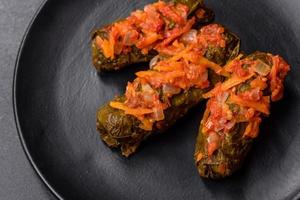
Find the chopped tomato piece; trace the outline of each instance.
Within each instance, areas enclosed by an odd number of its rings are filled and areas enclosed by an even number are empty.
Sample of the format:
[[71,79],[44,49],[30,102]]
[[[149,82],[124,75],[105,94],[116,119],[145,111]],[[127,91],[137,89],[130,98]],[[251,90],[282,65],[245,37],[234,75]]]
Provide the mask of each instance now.
[[201,31],[200,37],[199,39],[203,42],[208,43],[206,44],[217,46],[224,47],[226,46],[226,42],[224,39],[223,34],[225,31],[225,29],[221,26],[217,24],[211,24],[202,28]]
[[276,101],[280,100],[283,96],[284,87],[283,84],[283,79],[286,75],[290,69],[290,67],[281,57],[277,56],[273,56],[272,58],[273,64],[270,74],[270,82],[272,94],[271,97],[272,101]]
[[[116,54],[117,55],[124,53],[129,53],[131,49],[128,47],[135,46],[140,49],[143,54],[147,54],[149,50],[154,48],[160,41],[165,45],[167,45],[182,34],[190,30],[195,20],[193,19],[187,21],[187,17],[189,8],[185,5],[178,3],[175,4],[171,2],[168,3],[160,1],[159,2],[147,5],[143,10],[138,10],[132,13],[130,16],[123,20],[117,22],[106,28],[107,34],[107,41],[99,36],[97,36],[95,43],[102,50],[105,57],[108,58],[114,59]],[[172,21],[175,27],[170,30],[166,28]]]
[[219,173],[225,175],[227,166],[225,165],[227,164],[222,163],[220,165],[219,163],[218,169]]
[[203,9],[201,8],[197,10],[196,13],[195,13],[198,19],[203,19],[205,17],[206,11]]
[[253,88],[260,88],[258,89],[262,90],[266,89],[268,85],[267,84],[265,79],[264,81],[261,77],[257,77],[257,78],[252,81],[251,80],[250,86]]

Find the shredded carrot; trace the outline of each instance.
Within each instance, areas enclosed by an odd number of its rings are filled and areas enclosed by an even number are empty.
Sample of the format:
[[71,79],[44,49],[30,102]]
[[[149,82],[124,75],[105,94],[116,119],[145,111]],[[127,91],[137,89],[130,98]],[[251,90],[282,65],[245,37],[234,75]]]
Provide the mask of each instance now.
[[206,98],[210,98],[218,93],[218,92],[223,91],[229,90],[229,89],[238,85],[246,81],[251,78],[254,74],[249,74],[249,75],[245,77],[241,77],[234,75],[229,79],[223,83],[222,83],[220,87],[216,87],[210,91],[204,94],[203,97]]
[[136,44],[136,47],[140,49],[143,49],[157,41],[157,40],[161,38],[160,35],[159,35],[156,33],[150,33],[152,32],[146,34],[146,37],[145,37]]
[[243,135],[245,137],[256,138],[258,136],[259,130],[259,124],[261,123],[261,119],[259,118],[258,118],[254,119],[255,120],[249,122]]
[[112,27],[112,28],[109,38],[109,43],[110,53],[111,53],[110,55],[111,59],[114,59],[115,55],[115,50],[116,38],[118,34],[118,28],[116,27]]
[[[104,56],[107,58],[112,58],[113,60],[114,56],[114,52],[112,50],[110,42],[108,40],[104,39],[104,41],[103,39],[101,45],[103,52]],[[100,41],[99,39],[98,41]]]
[[205,132],[203,128],[206,126],[203,126],[205,122],[206,122],[208,118],[210,113],[208,109],[207,108],[204,112],[201,122],[202,127],[203,125],[202,132],[203,132],[205,133],[206,131]]
[[173,65],[158,65],[160,64],[157,65],[152,69],[156,70],[160,72],[166,72],[174,70],[176,70],[177,66]]
[[230,74],[225,71],[224,70],[221,66],[215,63],[210,61],[204,57],[202,56],[199,61],[199,64],[206,66],[211,69],[218,74],[226,77],[230,76],[228,75]]
[[[196,63],[200,65],[204,66],[211,69],[216,73],[220,75],[226,76],[228,77],[229,75],[230,74],[223,70],[223,69],[221,66],[211,61],[210,61],[203,56],[199,56],[198,54]],[[177,61],[181,59],[181,58],[185,58],[188,61],[195,61],[190,59],[190,54],[193,53],[188,51],[191,51],[194,47],[193,43],[192,45],[190,45],[185,49],[181,52],[170,58],[170,61]]]
[[147,131],[151,131],[152,129],[153,123],[151,123],[149,119],[147,119],[143,118],[145,119],[140,119],[141,123],[139,126],[140,128]]
[[[236,123],[246,122],[248,124],[242,136],[252,139],[257,137],[259,133],[259,126],[262,120],[261,118],[261,114],[270,115],[270,98],[273,101],[281,98],[283,93],[283,85],[284,79],[289,70],[289,66],[281,57],[268,54],[269,58],[274,62],[270,74],[266,68],[266,70],[259,68],[264,66],[257,66],[258,61],[251,57],[240,60],[241,56],[228,63],[223,69],[231,74],[231,77],[226,80],[225,82],[216,84],[214,89],[202,96],[209,99],[205,113],[209,112],[210,115],[205,114],[201,122],[202,132],[205,135],[211,136],[210,134],[219,134],[220,139],[224,140],[224,134],[230,134]],[[208,138],[206,148],[208,156],[212,156],[219,144],[218,138],[216,138],[212,135],[212,138]],[[271,90],[272,93],[268,96],[263,96],[266,89]],[[226,165],[219,168],[221,174],[226,172]],[[239,88],[246,80],[250,87],[248,86]],[[258,63],[263,65],[266,63]]]
[[230,97],[230,101],[233,103],[235,103],[241,106],[243,106],[247,107],[252,108],[267,115],[269,115],[270,114],[269,107],[268,103],[265,103],[253,101],[245,100],[236,95],[232,94]]
[[133,115],[136,116],[148,114],[153,113],[153,110],[152,109],[138,108],[131,108],[125,105],[123,104],[125,103],[117,102],[112,102],[114,101],[110,102],[110,106],[114,108],[119,109],[125,111],[125,114]]
[[222,84],[222,89],[223,91],[228,90],[233,87],[238,85],[246,81],[251,78],[254,74],[250,74],[247,76],[243,77],[233,76]]
[[240,61],[240,59],[244,56],[241,54],[240,53],[237,57],[227,63],[223,68],[226,72],[230,72],[231,70],[231,69],[235,63],[235,62]]
[[153,71],[150,70],[146,71],[140,71],[136,73],[136,76],[140,78],[155,77],[157,77],[161,74],[157,71]]
[[185,89],[191,84],[185,77],[185,72],[181,70],[175,70],[163,73],[157,71],[153,71],[149,70],[150,71],[144,71],[138,72],[136,73],[137,77],[142,78],[146,80],[152,85],[156,87],[159,87],[163,85],[164,84],[171,84],[181,86],[180,88]]
[[173,34],[162,42],[159,46],[165,46],[172,42],[173,41],[178,37],[183,34],[189,31],[195,23],[195,17],[194,17],[187,21],[187,22],[184,27],[179,30],[178,31],[178,32]]
[[178,61],[173,62],[168,60],[167,62],[161,62],[157,64],[154,68],[154,70],[161,71],[159,72],[175,71],[173,70],[184,71],[182,62],[176,62]]
[[179,52],[168,60],[172,61],[177,61],[184,57],[184,55],[190,51],[195,47],[194,44],[192,44],[190,45],[183,50],[184,51]]
[[[153,66],[151,70],[136,72],[137,77],[133,83],[128,83],[125,96],[126,98],[126,103],[116,102],[110,102],[110,106],[124,111],[127,114],[134,116],[141,121],[140,128],[147,130],[151,130],[154,123],[161,120],[160,116],[162,111],[170,106],[168,103],[169,99],[160,98],[160,93],[156,91],[160,88],[165,98],[171,98],[176,92],[170,96],[167,93],[168,90],[173,90],[177,88],[181,90],[187,90],[192,87],[204,89],[209,87],[208,73],[207,69],[211,69],[220,75],[229,76],[229,74],[220,66],[203,57],[208,47],[213,45],[223,47],[224,37],[224,28],[218,25],[210,26],[205,27],[199,31],[197,36],[190,42],[179,42],[174,36],[188,32],[195,20],[193,17],[183,28],[177,25],[172,29],[168,30],[167,34],[164,35],[165,39],[159,46],[163,49],[170,49],[170,46],[163,46],[164,41],[166,45],[173,41],[171,47],[176,49],[176,53],[170,54],[167,58],[160,61]],[[128,38],[135,38],[135,45],[145,53],[152,48],[156,48],[155,43],[162,38],[160,33],[142,30],[138,30],[144,33],[138,36],[129,34]],[[104,45],[105,41],[100,41],[102,47],[106,45],[106,56],[117,54],[119,47],[118,42],[123,39],[123,33],[126,26],[121,25],[113,29],[117,32],[110,31],[110,40]],[[137,12],[133,16],[145,21],[148,18],[143,13]],[[210,151],[214,151],[213,149],[218,147],[212,144]],[[152,90],[155,95],[150,94]],[[155,112],[158,108],[160,112]],[[146,10],[151,11],[151,9]]]
[[[95,42],[103,52],[103,53],[106,58],[115,58],[115,55],[118,55],[122,53],[128,53],[128,47],[135,46],[140,49],[143,54],[146,54],[157,45],[157,41],[164,42],[163,46],[167,45],[174,40],[190,30],[195,22],[195,19],[188,20],[188,6],[181,4],[168,3],[159,1],[159,2],[147,5],[143,10],[139,10],[132,12],[130,16],[111,25],[104,28],[108,36],[107,41],[103,42],[102,41],[100,46],[96,38]],[[175,27],[172,29],[168,27],[171,19],[175,23]],[[103,37],[102,40],[106,40]]]
[[249,137],[251,134],[252,130],[253,122],[250,121],[247,126],[243,135]]
[[217,142],[211,142],[213,143],[208,143],[207,149],[208,155],[209,156],[213,155],[213,153],[217,150],[219,146]]
[[179,49],[183,49],[184,48],[184,44],[183,43],[179,43],[178,40],[175,40],[172,44],[173,46]]
[[197,162],[201,161],[204,157],[204,156],[200,151],[197,155],[196,153],[196,162]]

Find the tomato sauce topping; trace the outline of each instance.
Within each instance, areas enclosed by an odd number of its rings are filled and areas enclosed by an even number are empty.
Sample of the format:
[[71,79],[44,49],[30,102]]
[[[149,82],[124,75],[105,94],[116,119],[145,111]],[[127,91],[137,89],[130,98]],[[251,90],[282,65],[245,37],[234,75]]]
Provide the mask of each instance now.
[[167,45],[181,35],[189,31],[195,22],[195,18],[188,19],[189,8],[184,4],[160,1],[145,6],[143,10],[139,10],[132,12],[130,16],[123,20],[117,22],[106,28],[107,38],[103,38],[98,35],[95,40],[98,47],[103,53],[106,58],[114,59],[116,54],[117,55],[130,52],[133,46],[137,47],[142,53],[147,54],[149,50],[155,48],[156,45],[160,44]]
[[225,43],[224,28],[219,25],[214,24],[203,27],[200,31],[191,30],[191,37],[185,38],[188,36],[184,35],[166,48],[172,48],[177,49],[177,52],[166,58],[161,59],[161,55],[154,58],[150,63],[151,70],[136,72],[137,77],[132,83],[128,82],[125,95],[126,99],[125,103],[117,102],[111,102],[110,105],[114,108],[123,110],[127,114],[133,115],[142,122],[140,127],[145,130],[152,130],[153,123],[165,119],[164,110],[171,106],[170,101],[173,96],[191,88],[196,88],[203,89],[209,87],[210,83],[208,79],[208,68],[221,75],[223,71],[222,67],[208,60],[203,56],[209,47],[225,47]]
[[[283,95],[283,82],[290,68],[290,66],[279,56],[274,56],[266,53],[267,59],[271,61],[271,64],[267,64],[258,58],[248,58],[241,59],[241,56],[230,62],[223,68],[230,73],[230,77],[225,82],[217,84],[215,88],[203,96],[210,98],[207,104],[207,108],[206,113],[201,123],[202,125],[202,132],[207,135],[207,148],[206,146],[207,155],[210,156],[217,150],[222,140],[226,134],[230,134],[237,123],[243,122],[247,122],[247,124],[243,137],[250,138],[254,138],[258,136],[259,130],[259,126],[262,120],[262,115],[269,115],[270,100],[277,101],[281,99]],[[268,92],[269,90],[269,94],[264,94]]]

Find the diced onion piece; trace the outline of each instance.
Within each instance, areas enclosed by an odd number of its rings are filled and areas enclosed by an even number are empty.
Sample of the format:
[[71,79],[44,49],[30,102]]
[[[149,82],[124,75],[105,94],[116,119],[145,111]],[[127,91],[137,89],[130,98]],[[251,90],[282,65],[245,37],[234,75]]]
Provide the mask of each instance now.
[[219,147],[219,143],[220,139],[219,135],[215,132],[210,132],[208,137],[207,140],[208,144],[207,142],[207,148],[208,156],[214,155],[213,154]]
[[156,121],[160,121],[164,119],[165,118],[164,114],[163,109],[154,108],[153,111],[154,111],[152,115],[153,115],[153,119]]
[[224,92],[222,93],[217,96],[217,100],[220,105],[224,103],[225,103],[228,98],[229,94],[228,92]]
[[254,71],[260,75],[265,76],[266,76],[270,73],[271,69],[271,67],[265,63],[259,60],[258,60],[256,65],[253,66]]
[[230,130],[234,127],[235,123],[235,120],[232,120],[228,122],[224,125],[225,129]]
[[152,102],[154,99],[152,94],[146,93],[143,95],[143,100],[146,102]]
[[164,84],[163,87],[163,94],[170,95],[172,95],[177,94],[181,92],[181,89],[173,86],[169,84]]
[[155,68],[154,67],[159,61],[160,56],[158,55],[154,57],[151,59],[149,66],[150,68],[151,69]]
[[203,65],[209,68],[217,73],[217,74],[227,77],[229,76],[229,73],[224,70],[221,66],[211,61],[204,57],[201,57],[199,61],[199,64]]
[[152,87],[148,84],[142,84],[141,88],[142,86],[142,91],[145,92],[153,92],[153,91]]
[[197,41],[197,30],[193,29],[183,35],[181,38],[181,41],[185,44],[189,44]]
[[143,100],[147,102],[150,102],[154,101],[154,91],[150,85],[148,84],[143,84],[141,85],[143,94]]

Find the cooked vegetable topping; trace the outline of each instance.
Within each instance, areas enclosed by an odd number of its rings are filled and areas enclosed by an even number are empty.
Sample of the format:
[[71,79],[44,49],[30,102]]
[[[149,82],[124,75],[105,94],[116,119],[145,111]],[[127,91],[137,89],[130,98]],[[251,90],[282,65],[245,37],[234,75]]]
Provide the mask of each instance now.
[[[222,140],[230,133],[237,123],[244,122],[249,122],[244,132],[243,137],[254,138],[258,135],[262,115],[269,115],[270,99],[273,101],[277,101],[283,97],[283,82],[285,77],[290,69],[289,65],[280,57],[267,54],[268,62],[248,57],[241,59],[241,55],[234,60],[226,65],[224,68],[231,76],[224,82],[219,84],[212,90],[203,96],[207,98],[210,98],[207,104],[206,114],[201,123],[202,127],[202,133],[207,135],[207,145],[206,147],[207,155],[210,156],[218,149]],[[268,88],[269,86],[269,94],[265,94]],[[201,157],[204,157],[200,151]]]
[[[150,71],[138,72],[138,77],[133,81],[127,84],[126,93],[105,104],[98,110],[97,117],[97,128],[100,133],[102,139],[109,147],[116,148],[120,148],[122,155],[127,157],[135,152],[142,142],[149,137],[158,133],[162,133],[169,129],[174,123],[186,114],[193,107],[203,100],[203,94],[213,88],[215,84],[224,79],[219,74],[230,75],[219,66],[224,66],[227,62],[238,56],[240,49],[240,41],[238,37],[220,25],[212,25],[203,28],[202,31],[192,30],[173,41],[168,48],[161,48],[172,53],[168,54],[162,53],[156,56],[152,56],[149,60],[150,64]],[[215,38],[211,36],[208,42],[204,41],[207,36],[204,33],[210,29]],[[202,0],[176,0],[184,3],[189,2],[193,4]],[[225,39],[225,46],[221,48],[223,41]]]
[[96,35],[96,43],[98,48],[102,50],[105,57],[108,58],[114,59],[116,55],[129,53],[132,47],[134,46],[141,50],[143,54],[147,54],[149,50],[153,49],[159,44],[163,46],[167,45],[181,35],[189,31],[195,22],[195,18],[188,19],[189,10],[189,6],[179,3],[159,1],[158,2],[144,6],[144,10],[138,10],[134,12],[127,18],[112,25],[107,27],[107,38],[102,38]]
[[117,21],[111,24],[95,30],[92,35],[92,41],[91,45],[92,49],[92,58],[95,68],[99,71],[116,71],[136,63],[148,62],[154,57],[159,54],[158,50],[170,45],[183,34],[190,31],[191,27],[196,28],[211,23],[214,19],[214,12],[204,6],[203,0],[168,0],[160,1],[145,6],[143,10],[138,10],[134,12],[128,17]]
[[222,67],[214,63],[203,57],[209,47],[225,47],[224,28],[216,24],[203,27],[199,32],[191,30],[192,33],[186,33],[192,35],[189,39],[186,39],[187,35],[183,35],[179,40],[174,41],[170,47],[180,49],[173,56],[166,59],[160,60],[156,56],[151,64],[151,70],[138,72],[136,73],[137,77],[132,83],[128,83],[125,94],[126,100],[124,103],[118,102],[111,102],[110,106],[117,109],[124,110],[126,114],[132,115],[141,121],[140,129],[148,130],[152,130],[153,123],[164,119],[164,110],[170,106],[170,98],[182,91],[192,88],[196,88],[203,89],[209,87],[210,84],[208,78],[208,68],[214,71],[218,74],[226,74]]
[[271,90],[272,94],[271,95],[271,100],[273,101],[277,101],[281,99],[283,95],[284,87],[283,85],[284,79],[290,69],[288,65],[284,60],[284,59],[279,56],[273,56],[272,59],[273,64],[273,68],[271,70],[270,74],[268,78],[270,79]]
[[227,177],[239,169],[251,148],[252,143],[259,133],[259,127],[262,121],[262,117],[270,115],[270,102],[279,100],[283,95],[283,82],[290,68],[289,66],[281,57],[261,52],[257,52],[247,56],[241,55],[226,64],[223,69],[227,74],[225,82],[215,84],[215,88],[202,96],[205,98],[210,98],[207,103],[207,107],[200,125],[194,157],[197,168],[201,176],[207,178],[215,179]]

